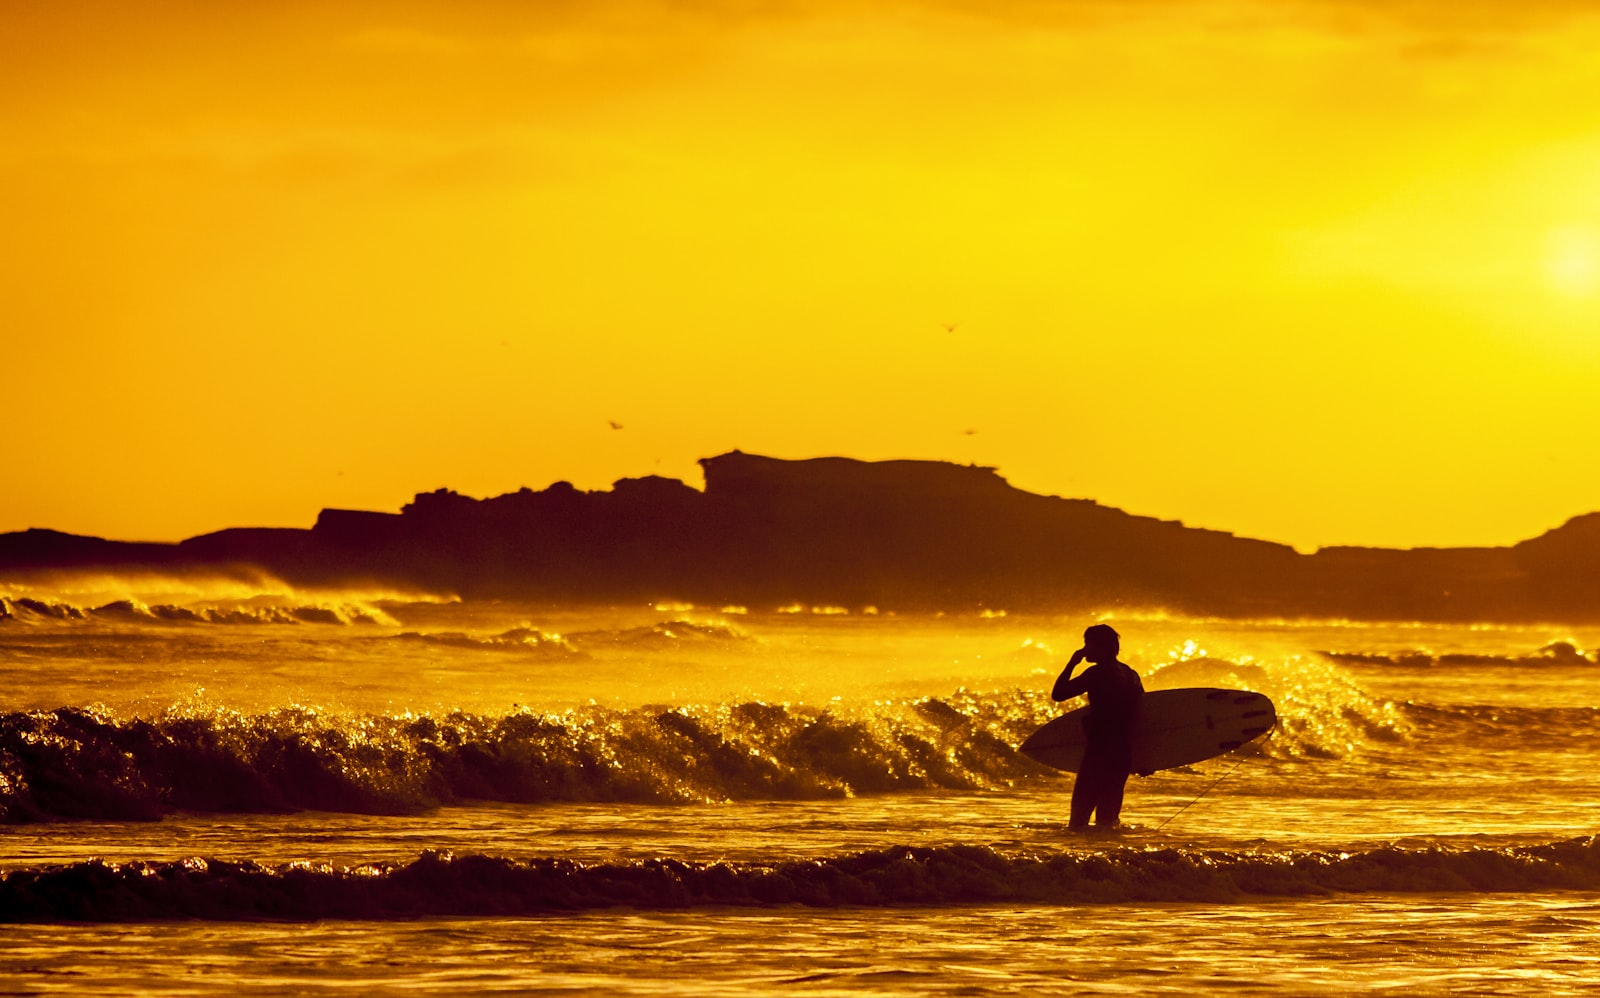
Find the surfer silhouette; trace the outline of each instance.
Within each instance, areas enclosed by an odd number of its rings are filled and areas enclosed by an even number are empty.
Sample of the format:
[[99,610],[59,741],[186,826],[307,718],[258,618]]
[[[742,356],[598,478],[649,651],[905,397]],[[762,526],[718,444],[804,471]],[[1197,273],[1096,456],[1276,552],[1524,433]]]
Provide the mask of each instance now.
[[[1118,825],[1125,785],[1132,768],[1132,737],[1143,693],[1142,683],[1137,673],[1119,660],[1120,636],[1110,625],[1097,624],[1085,629],[1084,646],[1075,652],[1053,686],[1052,697],[1057,702],[1088,694],[1089,710],[1085,724],[1086,746],[1072,792],[1069,829],[1085,829],[1093,816],[1096,827],[1108,829]],[[1085,659],[1092,665],[1074,679],[1073,670]]]

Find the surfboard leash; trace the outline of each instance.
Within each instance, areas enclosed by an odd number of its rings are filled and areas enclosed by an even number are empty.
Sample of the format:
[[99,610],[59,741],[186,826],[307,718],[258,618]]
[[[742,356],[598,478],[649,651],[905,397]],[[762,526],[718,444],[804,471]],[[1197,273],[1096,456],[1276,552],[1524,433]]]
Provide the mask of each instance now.
[[1234,764],[1220,776],[1201,791],[1197,796],[1185,803],[1176,811],[1152,830],[1158,832],[1192,805],[1201,799],[1247,761],[1252,758],[1260,757],[1263,747],[1276,731],[1278,726],[1275,721],[1273,726],[1262,740],[1256,743],[1253,751],[1247,754],[1242,754]]

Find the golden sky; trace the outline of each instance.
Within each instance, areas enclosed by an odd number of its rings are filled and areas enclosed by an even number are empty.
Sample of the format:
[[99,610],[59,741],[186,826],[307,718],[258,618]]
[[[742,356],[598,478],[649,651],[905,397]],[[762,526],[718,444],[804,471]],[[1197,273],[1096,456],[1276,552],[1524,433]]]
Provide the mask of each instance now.
[[389,509],[440,485],[483,496],[566,478],[587,489],[651,472],[700,482],[694,460],[733,448],[785,457],[933,458],[995,465],[1015,485],[1300,545],[1508,544],[1600,505],[1600,22],[1575,3],[1400,2],[1130,3],[958,0],[876,4],[457,0],[382,3],[0,2],[0,400],[9,428],[0,481],[0,531],[40,526],[133,539],[173,539],[231,525],[308,525],[323,505]]

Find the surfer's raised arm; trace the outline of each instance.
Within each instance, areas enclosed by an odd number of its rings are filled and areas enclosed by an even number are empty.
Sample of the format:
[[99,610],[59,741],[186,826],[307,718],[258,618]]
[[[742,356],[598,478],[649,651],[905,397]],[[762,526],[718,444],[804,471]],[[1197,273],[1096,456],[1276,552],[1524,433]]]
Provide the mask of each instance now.
[[1052,691],[1052,699],[1059,702],[1084,694],[1087,690],[1087,685],[1081,676],[1077,682],[1072,681],[1071,675],[1076,666],[1083,660],[1087,648],[1081,648],[1073,653],[1066,666],[1056,681]]

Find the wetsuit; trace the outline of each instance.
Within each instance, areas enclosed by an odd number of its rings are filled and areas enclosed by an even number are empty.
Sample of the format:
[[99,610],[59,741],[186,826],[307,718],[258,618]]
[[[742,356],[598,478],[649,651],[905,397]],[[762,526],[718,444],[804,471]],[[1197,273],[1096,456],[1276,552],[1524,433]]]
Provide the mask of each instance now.
[[1086,747],[1073,789],[1069,827],[1085,827],[1093,814],[1098,827],[1112,828],[1118,821],[1126,782],[1132,768],[1132,738],[1143,690],[1138,674],[1119,660],[1097,663],[1056,689],[1058,701],[1088,693],[1089,711],[1085,721]]

